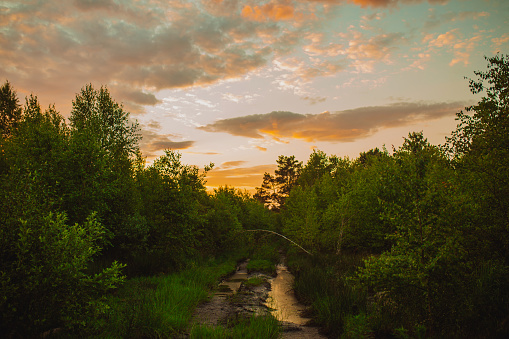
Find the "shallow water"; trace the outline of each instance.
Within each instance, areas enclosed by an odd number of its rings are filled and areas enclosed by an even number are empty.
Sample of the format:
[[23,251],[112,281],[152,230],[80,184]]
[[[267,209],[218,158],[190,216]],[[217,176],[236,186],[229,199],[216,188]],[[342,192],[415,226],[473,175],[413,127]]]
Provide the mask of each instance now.
[[301,314],[305,310],[305,306],[299,303],[293,292],[293,287],[294,277],[288,270],[284,264],[278,264],[277,267],[277,277],[271,280],[271,290],[269,293],[269,298],[267,304],[271,309],[271,313],[280,321],[289,322],[298,325],[304,325],[310,321],[310,318],[303,317]]

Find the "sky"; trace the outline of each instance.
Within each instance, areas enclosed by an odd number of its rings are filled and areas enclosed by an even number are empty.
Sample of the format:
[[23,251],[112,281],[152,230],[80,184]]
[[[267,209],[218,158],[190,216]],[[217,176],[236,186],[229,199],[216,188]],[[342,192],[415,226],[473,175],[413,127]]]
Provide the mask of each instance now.
[[442,144],[456,127],[456,113],[480,99],[469,92],[467,78],[475,78],[474,71],[487,69],[485,57],[509,53],[509,0],[222,0],[121,0],[11,1],[0,1],[0,81],[9,80],[21,99],[33,92],[45,107],[52,103],[66,118],[70,114],[73,99],[85,85],[107,86],[113,97],[140,124],[143,137],[140,147],[149,164],[167,149],[178,150],[184,163],[201,167],[212,162],[216,166],[207,175],[208,188],[227,185],[250,190],[261,185],[263,172],[273,172],[279,155],[294,156],[305,163],[314,150],[352,159],[375,147],[399,147],[409,132],[421,131],[432,144]]

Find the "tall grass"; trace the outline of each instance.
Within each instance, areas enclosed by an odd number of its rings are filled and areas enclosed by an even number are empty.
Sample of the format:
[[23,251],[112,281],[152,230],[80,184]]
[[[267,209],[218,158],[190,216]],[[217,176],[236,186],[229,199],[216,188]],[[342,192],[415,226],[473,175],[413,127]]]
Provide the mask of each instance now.
[[227,326],[216,326],[196,325],[191,329],[190,338],[195,339],[235,339],[239,338],[254,339],[275,339],[279,337],[280,333],[279,321],[271,315],[266,315],[264,316],[256,316],[227,324]]
[[178,273],[149,277],[140,277],[131,279],[120,289],[105,302],[107,308],[102,313],[90,322],[87,335],[104,338],[168,338],[184,333],[188,328],[194,310],[199,303],[207,299],[210,288],[215,285],[219,278],[233,272],[236,267],[236,263],[233,259],[220,264],[210,262],[208,266],[199,266],[186,269]]
[[345,330],[345,325],[352,322],[351,317],[365,312],[366,306],[366,292],[357,288],[345,278],[361,263],[361,256],[344,254],[340,257],[336,256],[323,257],[312,257],[288,253],[288,266],[295,276],[295,292],[300,300],[311,306],[313,320],[332,336],[339,337]]

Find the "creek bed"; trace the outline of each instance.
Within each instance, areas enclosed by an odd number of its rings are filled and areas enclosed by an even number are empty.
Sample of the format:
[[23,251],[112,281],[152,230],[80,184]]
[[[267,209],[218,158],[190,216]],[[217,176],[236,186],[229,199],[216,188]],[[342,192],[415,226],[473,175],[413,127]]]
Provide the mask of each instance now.
[[[270,312],[282,324],[282,338],[326,338],[319,334],[316,327],[307,326],[311,319],[301,316],[306,307],[299,303],[294,294],[293,289],[294,276],[288,270],[282,256],[282,262],[277,267],[277,276],[272,278],[266,275],[254,272],[248,274],[246,267],[247,261],[240,264],[234,274],[220,283],[216,292],[208,302],[199,306],[195,313],[194,322],[213,326],[227,324],[229,320],[239,317],[248,317],[254,315],[262,315]],[[258,286],[247,287],[243,283],[256,275],[268,281]]]

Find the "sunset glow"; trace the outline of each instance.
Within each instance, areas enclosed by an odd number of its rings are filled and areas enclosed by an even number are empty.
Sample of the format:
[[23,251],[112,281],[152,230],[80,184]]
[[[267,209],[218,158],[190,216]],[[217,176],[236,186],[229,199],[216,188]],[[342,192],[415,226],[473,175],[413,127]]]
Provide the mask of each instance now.
[[216,166],[208,175],[208,186],[213,187],[228,185],[251,190],[261,184],[263,173],[274,171],[278,155],[293,155],[305,162],[314,148],[341,157],[356,158],[359,153],[377,147],[399,146],[408,132],[422,131],[431,143],[440,145],[456,126],[455,114],[478,99],[469,92],[467,77],[486,66],[485,57],[509,51],[509,1],[501,0],[201,0],[140,1],[136,0],[9,1],[0,4],[0,78],[10,82],[24,104],[25,95],[36,94],[44,107],[52,103],[67,118],[74,98],[85,84],[106,85],[114,97],[141,124],[143,136],[140,146],[149,163],[167,149],[180,150],[184,162],[202,167],[211,162]]

